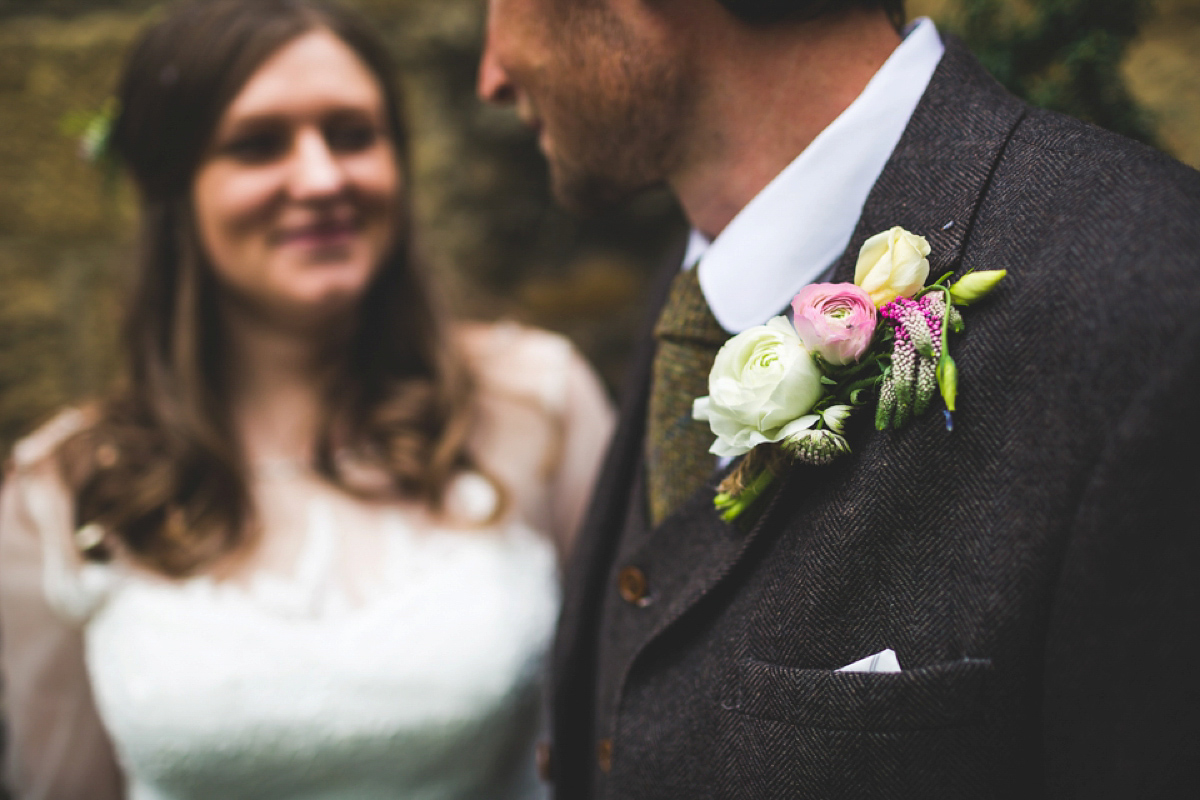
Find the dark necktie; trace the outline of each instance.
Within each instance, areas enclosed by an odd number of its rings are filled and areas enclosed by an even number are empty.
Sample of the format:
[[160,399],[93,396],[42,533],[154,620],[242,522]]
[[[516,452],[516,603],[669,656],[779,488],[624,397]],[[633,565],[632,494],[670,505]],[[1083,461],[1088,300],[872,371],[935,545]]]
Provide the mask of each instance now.
[[730,336],[715,319],[701,291],[696,268],[681,271],[674,279],[665,305],[655,328],[656,347],[649,407],[646,456],[651,523],[657,526],[712,475],[717,460],[708,451],[714,439],[707,423],[695,421],[692,416],[693,400],[708,394],[707,380],[716,353]]

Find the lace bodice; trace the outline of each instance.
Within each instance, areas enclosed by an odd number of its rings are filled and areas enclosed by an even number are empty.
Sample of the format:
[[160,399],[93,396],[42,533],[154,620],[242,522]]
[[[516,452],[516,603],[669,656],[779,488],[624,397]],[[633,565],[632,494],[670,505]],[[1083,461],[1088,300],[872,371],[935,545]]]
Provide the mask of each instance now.
[[[482,524],[499,499],[489,483],[473,472],[458,476],[449,493],[450,516],[437,518],[413,504],[368,504],[341,494],[305,471],[263,464],[253,486],[265,533],[255,556],[235,574],[169,581],[119,559],[109,565],[81,564],[70,545],[69,507],[35,440],[17,450],[18,471],[5,486],[0,551],[0,599],[14,743],[9,765],[21,797],[80,797],[78,786],[97,785],[79,773],[81,760],[103,773],[106,752],[133,800],[336,798],[517,799],[541,796],[532,768],[541,668],[559,605],[555,543],[567,537],[553,526],[573,526],[611,421],[593,380],[561,340],[519,329],[493,328],[477,346],[493,358],[481,381],[488,401],[476,439],[479,460],[510,494],[509,512],[496,523]],[[77,659],[84,688],[52,681],[29,660],[52,657]],[[38,536],[39,596],[30,597],[28,574],[15,569],[33,564],[27,532]],[[52,611],[53,635],[33,632],[29,613],[39,602]],[[68,713],[47,693],[56,685],[81,698]],[[73,426],[67,417],[57,435],[41,434],[41,451]],[[89,713],[101,721],[103,736],[88,738]],[[527,361],[538,361],[539,371],[513,370]],[[573,494],[570,509],[555,504]]]
[[509,748],[528,745],[536,722],[537,676],[558,605],[554,555],[549,540],[516,523],[495,531],[419,529],[398,512],[384,518],[387,545],[378,589],[357,605],[340,593],[331,572],[337,540],[336,519],[320,501],[313,501],[309,541],[294,580],[260,580],[248,587],[224,585],[204,577],[179,584],[128,577],[95,612],[86,631],[86,658],[102,719],[114,738],[137,800],[188,798],[471,798],[523,796]]

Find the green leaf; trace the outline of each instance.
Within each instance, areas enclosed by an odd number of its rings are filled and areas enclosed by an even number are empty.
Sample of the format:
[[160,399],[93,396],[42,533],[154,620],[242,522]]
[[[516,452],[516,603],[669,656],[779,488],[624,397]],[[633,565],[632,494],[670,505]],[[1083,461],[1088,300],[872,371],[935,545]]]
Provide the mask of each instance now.
[[914,416],[923,415],[936,391],[935,370],[935,364],[931,358],[921,358],[918,363],[918,377],[916,382],[914,404]]
[[906,375],[904,380],[896,379],[895,388],[896,401],[892,421],[892,426],[897,429],[904,427],[908,422],[912,411],[913,401],[915,392],[914,388],[915,379],[911,380]]
[[886,382],[881,390],[875,417],[875,423],[876,429],[882,431],[888,429],[891,425],[895,407],[895,395],[894,390],[890,383]]

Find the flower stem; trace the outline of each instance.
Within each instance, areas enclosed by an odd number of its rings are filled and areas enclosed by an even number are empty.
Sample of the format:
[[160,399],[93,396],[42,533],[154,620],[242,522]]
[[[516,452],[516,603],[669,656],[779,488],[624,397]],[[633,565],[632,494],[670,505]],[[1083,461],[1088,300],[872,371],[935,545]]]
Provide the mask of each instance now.
[[[936,367],[936,381],[947,407],[947,411],[952,413],[955,409],[957,390],[957,370],[955,362],[949,355],[948,342],[948,337],[950,329],[950,316],[953,305],[953,299],[948,288],[940,285],[928,287],[929,289],[942,292],[945,300],[940,336],[941,342],[941,354]],[[953,431],[952,419],[947,413],[947,431]]]
[[744,487],[735,497],[725,493],[720,494],[713,500],[717,510],[722,512],[720,517],[726,522],[732,522],[747,508],[754,503],[757,499],[771,484],[775,476],[771,469],[765,468],[760,471],[749,484]]

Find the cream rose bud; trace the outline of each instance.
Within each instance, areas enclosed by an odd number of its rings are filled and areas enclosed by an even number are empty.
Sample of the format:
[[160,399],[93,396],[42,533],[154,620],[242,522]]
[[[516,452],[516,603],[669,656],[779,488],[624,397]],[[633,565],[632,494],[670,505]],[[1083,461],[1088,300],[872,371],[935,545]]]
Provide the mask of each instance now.
[[735,336],[723,345],[716,357],[709,378],[709,396],[694,401],[693,414],[697,420],[707,421],[717,438],[710,450],[715,456],[730,457],[744,454],[759,444],[780,441],[789,425],[793,427],[811,411],[822,394],[821,373],[793,327],[785,317],[780,316]]
[[925,285],[931,268],[926,257],[930,254],[930,246],[925,238],[911,233],[898,226],[869,238],[862,246],[856,266],[854,282],[868,293],[877,308],[899,297],[910,297]]

